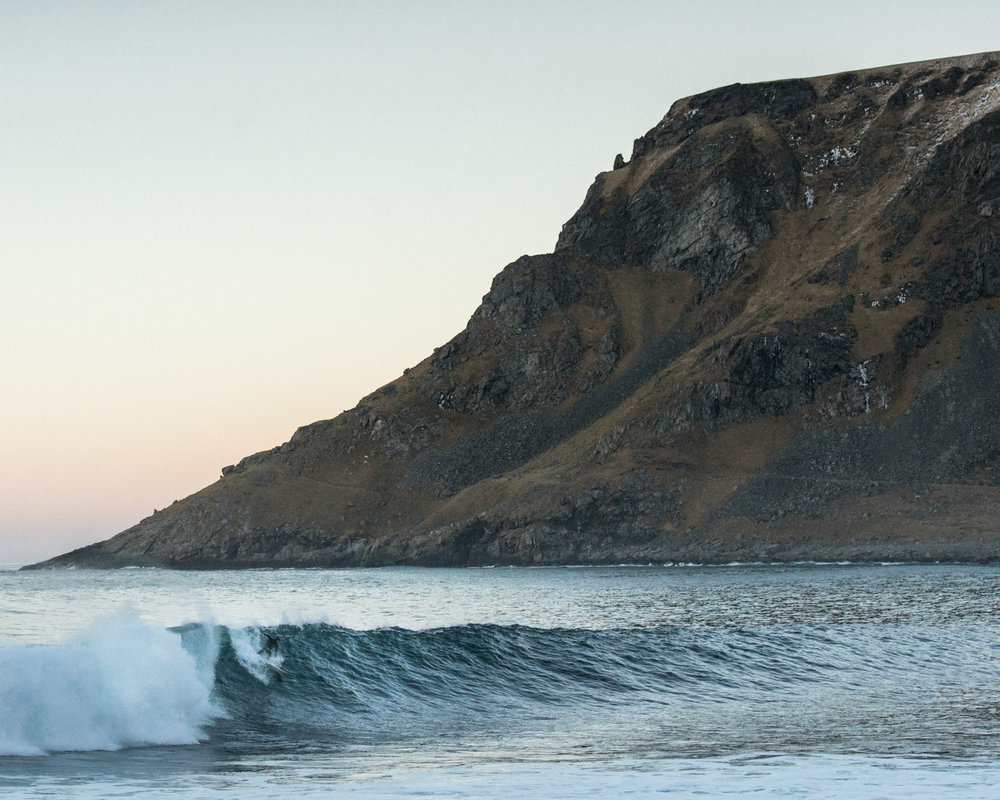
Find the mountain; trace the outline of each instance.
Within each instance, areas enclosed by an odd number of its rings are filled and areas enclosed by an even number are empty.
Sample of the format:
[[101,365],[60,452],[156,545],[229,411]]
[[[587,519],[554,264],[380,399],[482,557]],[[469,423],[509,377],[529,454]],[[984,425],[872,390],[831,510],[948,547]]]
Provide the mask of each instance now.
[[1000,52],[804,79],[728,86],[678,101],[612,170],[599,174],[550,254],[522,257],[502,270],[463,331],[423,361],[340,416],[301,427],[287,443],[223,469],[220,480],[106,541],[55,558],[40,566],[155,565],[184,568],[417,564],[438,565],[794,560],[994,560],[1000,555],[1000,312]]

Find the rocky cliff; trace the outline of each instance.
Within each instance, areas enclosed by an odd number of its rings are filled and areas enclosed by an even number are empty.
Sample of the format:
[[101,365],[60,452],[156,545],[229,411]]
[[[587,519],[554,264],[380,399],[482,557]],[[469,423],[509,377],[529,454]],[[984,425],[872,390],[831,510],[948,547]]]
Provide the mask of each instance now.
[[1000,52],[807,79],[725,87],[678,101],[612,170],[599,174],[550,254],[524,257],[503,268],[464,331],[405,374],[337,417],[300,428],[287,443],[226,468],[217,482],[108,540],[53,559],[45,565],[188,567],[523,564],[826,559],[990,560],[1000,557],[1000,310]]

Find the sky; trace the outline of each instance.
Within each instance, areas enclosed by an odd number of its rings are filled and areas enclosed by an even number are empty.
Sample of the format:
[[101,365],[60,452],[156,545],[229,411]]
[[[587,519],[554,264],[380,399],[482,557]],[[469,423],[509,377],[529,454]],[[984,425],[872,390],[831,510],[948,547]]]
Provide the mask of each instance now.
[[619,2],[307,2],[65,2],[0,0],[0,563],[28,563],[111,536],[218,478],[220,467],[285,442],[300,425],[336,416],[462,330],[498,271],[523,254],[551,252],[562,224],[577,210],[592,179],[660,120],[675,99],[726,84],[808,76],[997,49],[1000,2],[968,2]]

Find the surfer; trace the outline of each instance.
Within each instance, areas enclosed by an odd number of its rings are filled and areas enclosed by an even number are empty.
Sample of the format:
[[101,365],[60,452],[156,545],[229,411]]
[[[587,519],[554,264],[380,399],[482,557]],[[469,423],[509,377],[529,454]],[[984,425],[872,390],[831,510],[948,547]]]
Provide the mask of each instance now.
[[277,654],[280,638],[276,636],[273,636],[265,632],[262,632],[266,639],[264,646],[257,652],[266,657],[270,657]]

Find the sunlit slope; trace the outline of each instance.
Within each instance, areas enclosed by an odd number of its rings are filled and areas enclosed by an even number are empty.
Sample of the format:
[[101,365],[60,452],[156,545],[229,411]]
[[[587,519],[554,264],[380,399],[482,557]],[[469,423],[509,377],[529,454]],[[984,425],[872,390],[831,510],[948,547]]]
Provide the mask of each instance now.
[[338,417],[300,428],[286,445],[244,459],[213,484],[108,540],[45,563],[104,567],[139,564],[194,568],[311,565],[571,563],[801,559],[993,559],[999,554],[1000,364],[1000,54],[989,53],[803,80],[726,87],[679,101],[613,170],[597,176],[577,214],[564,226],[553,254],[522,257],[501,271],[464,331],[402,376]]

